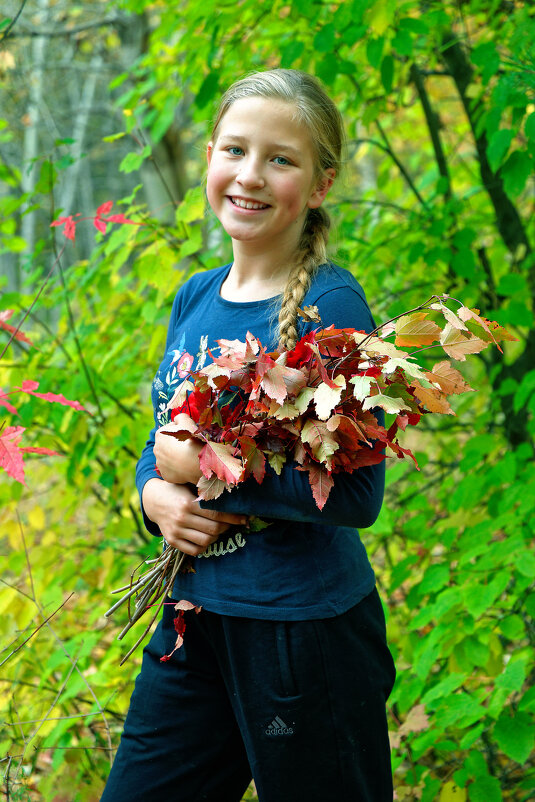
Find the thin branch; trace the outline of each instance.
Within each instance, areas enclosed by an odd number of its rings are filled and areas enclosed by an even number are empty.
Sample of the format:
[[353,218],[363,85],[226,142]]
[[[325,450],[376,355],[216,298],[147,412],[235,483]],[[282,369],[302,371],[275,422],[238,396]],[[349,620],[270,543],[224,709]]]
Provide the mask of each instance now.
[[[23,641],[16,649],[12,650],[8,656],[0,663],[0,667],[5,663],[28,642],[44,625],[48,623],[53,616],[67,603],[74,594],[72,591],[71,593],[60,606],[37,627],[26,640]],[[41,612],[39,606],[38,608]]]
[[0,43],[11,35],[12,36],[11,32],[13,28],[20,16],[26,4],[27,0],[23,0],[23,1],[17,13],[3,33],[2,37],[0,39]]
[[451,180],[447,163],[439,133],[439,119],[438,115],[432,108],[421,72],[417,64],[413,63],[410,68],[410,77],[416,88],[424,113],[440,175],[447,181],[444,193],[445,200],[450,200],[452,196],[451,189]]
[[405,179],[411,189],[421,204],[425,209],[429,208],[427,203],[418,190],[408,172],[402,163],[395,154],[391,146],[384,130],[379,120],[375,120],[375,124],[379,131],[383,139],[389,154]]
[[[56,257],[64,293],[65,304],[66,306],[70,329],[73,336],[79,359],[100,417],[100,423],[106,420],[91,376],[83,354],[83,352],[77,332],[73,314],[69,298],[65,275],[61,263],[60,257],[66,247],[64,245],[62,249]],[[53,249],[55,254],[57,253],[55,233],[52,235]],[[53,191],[51,190],[50,194],[52,202],[52,207],[54,207]]]
[[[123,24],[119,17],[110,17],[99,20],[78,25],[71,28],[51,29],[32,28],[24,27],[20,29],[17,33],[11,35],[11,37],[59,37],[64,36],[68,37],[81,32],[95,28],[100,28],[109,25]],[[23,7],[26,1],[24,0]]]

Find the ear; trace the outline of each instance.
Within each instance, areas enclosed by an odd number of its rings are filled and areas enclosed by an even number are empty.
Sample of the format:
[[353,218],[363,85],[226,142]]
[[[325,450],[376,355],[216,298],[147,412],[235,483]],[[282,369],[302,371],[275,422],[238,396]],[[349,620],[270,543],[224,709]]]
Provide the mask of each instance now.
[[208,166],[210,165],[213,149],[213,143],[214,142],[210,141],[207,146],[206,154],[207,156],[207,160]]
[[336,174],[335,168],[327,168],[324,172],[311,195],[308,202],[308,208],[318,208],[323,202],[334,181]]

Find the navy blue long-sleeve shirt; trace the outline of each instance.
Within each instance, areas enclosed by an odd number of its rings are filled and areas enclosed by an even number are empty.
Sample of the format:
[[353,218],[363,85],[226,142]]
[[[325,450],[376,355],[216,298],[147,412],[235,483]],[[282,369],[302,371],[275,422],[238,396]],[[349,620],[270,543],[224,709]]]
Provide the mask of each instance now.
[[[261,486],[252,478],[202,506],[228,512],[255,515],[271,522],[269,527],[255,534],[232,528],[193,563],[195,571],[179,575],[172,593],[175,598],[186,599],[209,610],[230,615],[280,620],[301,620],[333,616],[344,612],[373,590],[375,578],[357,530],[372,525],[380,510],[384,489],[384,462],[334,476],[334,486],[322,511],[315,506],[307,475],[288,463],[278,476],[270,467]],[[214,349],[219,338],[244,340],[248,330],[270,350],[276,348],[276,328],[280,298],[248,302],[232,302],[220,297],[220,288],[230,269],[230,265],[194,275],[178,292],[172,308],[164,357],[151,387],[156,422],[137,465],[136,481],[140,495],[147,480],[157,477],[153,451],[155,430],[171,419],[166,406],[190,367],[199,368],[210,358],[206,349]],[[323,326],[351,327],[369,332],[375,325],[362,288],[349,272],[330,263],[319,268],[301,306],[317,305]],[[319,324],[299,320],[300,337]],[[143,514],[149,532],[158,535],[158,527]]]

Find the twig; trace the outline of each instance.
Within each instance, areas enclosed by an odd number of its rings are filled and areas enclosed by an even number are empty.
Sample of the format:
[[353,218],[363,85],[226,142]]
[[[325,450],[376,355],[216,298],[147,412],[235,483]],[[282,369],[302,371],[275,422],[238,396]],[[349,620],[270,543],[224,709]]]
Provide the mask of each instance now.
[[27,0],[23,0],[21,5],[17,13],[8,26],[1,37],[0,42],[7,38],[10,34],[10,30],[11,31],[18,20],[26,4]]
[[[28,642],[44,625],[48,623],[53,616],[67,603],[74,594],[74,592],[72,592],[59,607],[47,618],[34,630],[28,638],[27,638],[15,649],[0,663],[0,667],[2,666]],[[41,611],[40,607],[37,608]]]

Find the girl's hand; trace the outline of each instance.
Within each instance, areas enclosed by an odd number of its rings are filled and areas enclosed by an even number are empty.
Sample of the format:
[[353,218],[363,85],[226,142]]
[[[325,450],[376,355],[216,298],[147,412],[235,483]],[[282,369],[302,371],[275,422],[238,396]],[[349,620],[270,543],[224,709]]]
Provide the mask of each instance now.
[[[154,454],[156,459],[156,465],[163,479],[170,483],[183,484],[196,484],[202,475],[199,465],[198,455],[203,446],[201,442],[193,437],[181,441],[157,429],[155,436]],[[170,430],[178,428],[178,424],[174,423],[161,428]],[[189,416],[183,416],[189,420]]]
[[196,556],[206,550],[224,532],[232,525],[247,525],[247,516],[202,509],[196,500],[196,496],[189,487],[154,478],[149,480],[144,487],[142,497],[143,507],[149,519],[157,524],[164,539],[172,546],[189,555]]

